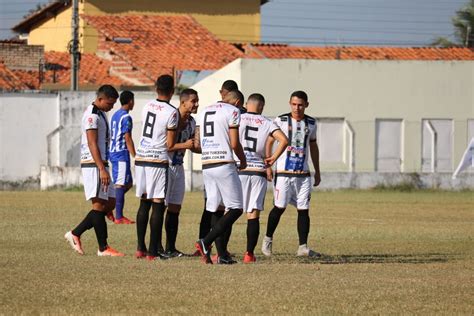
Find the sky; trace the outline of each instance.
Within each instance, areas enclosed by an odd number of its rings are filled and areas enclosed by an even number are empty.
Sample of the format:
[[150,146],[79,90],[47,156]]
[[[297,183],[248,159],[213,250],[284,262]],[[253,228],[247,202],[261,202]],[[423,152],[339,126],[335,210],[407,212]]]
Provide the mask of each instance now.
[[[354,45],[397,46],[427,46],[438,36],[442,36],[452,38],[454,31],[451,20],[457,10],[467,4],[469,0],[309,0],[272,0],[261,7],[261,42],[280,42],[297,45],[349,46]],[[0,0],[0,39],[8,39],[15,35],[9,29],[19,22],[29,9],[35,8],[37,4],[49,2],[38,0]]]

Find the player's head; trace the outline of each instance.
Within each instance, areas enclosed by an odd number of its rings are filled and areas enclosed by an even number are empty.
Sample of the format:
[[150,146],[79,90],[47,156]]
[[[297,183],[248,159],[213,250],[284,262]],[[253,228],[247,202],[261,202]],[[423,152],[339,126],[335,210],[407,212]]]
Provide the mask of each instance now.
[[98,90],[96,99],[94,103],[100,110],[105,111],[110,111],[117,100],[119,96],[118,92],[117,91],[113,86],[109,85],[102,85]]
[[291,94],[289,102],[291,109],[292,116],[299,118],[303,118],[305,111],[309,104],[308,102],[308,98],[307,94],[303,91],[296,91]]
[[247,111],[256,113],[260,114],[264,111],[263,110],[265,103],[265,99],[263,95],[258,93],[254,93],[249,96],[247,100],[246,105]]
[[157,79],[155,84],[157,93],[158,93],[158,96],[168,101],[170,100],[174,92],[174,80],[172,76],[168,75],[162,75],[157,78]]
[[223,101],[224,99],[224,97],[231,91],[238,90],[238,86],[236,82],[233,80],[228,80],[224,81],[220,90],[219,91]]
[[126,90],[124,91],[122,91],[120,95],[120,102],[122,106],[123,107],[130,111],[133,110],[134,104],[134,93],[130,91]]
[[184,109],[185,113],[190,114],[196,114],[199,106],[199,100],[197,91],[193,89],[185,89],[181,92],[180,97],[180,108]]
[[228,92],[223,99],[224,102],[235,106],[238,107],[239,107],[243,106],[244,102],[244,97],[242,93],[238,90],[234,90]]

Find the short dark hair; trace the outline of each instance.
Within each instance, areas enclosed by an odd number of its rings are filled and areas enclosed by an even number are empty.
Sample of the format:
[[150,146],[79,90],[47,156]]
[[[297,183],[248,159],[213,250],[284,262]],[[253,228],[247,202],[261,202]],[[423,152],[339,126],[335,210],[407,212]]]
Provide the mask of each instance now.
[[165,94],[169,94],[173,92],[174,92],[174,79],[171,75],[165,74],[167,75],[162,75],[157,78],[156,83],[156,90],[158,93]]
[[233,80],[225,80],[222,85],[222,89],[224,89],[230,92],[231,91],[238,90],[238,86],[236,82]]
[[247,101],[255,101],[260,103],[265,104],[265,99],[263,95],[258,93],[254,93],[249,96]]
[[225,97],[234,98],[240,101],[241,104],[243,105],[245,101],[244,96],[241,91],[237,90],[231,90],[233,91],[229,91],[228,95]]
[[308,98],[307,94],[303,91],[299,91],[301,90],[297,91],[296,91],[291,94],[290,99],[293,97],[296,97],[302,99],[306,103],[308,102]]
[[111,85],[101,85],[97,91],[97,96],[100,97],[100,96],[104,96],[108,98],[113,98],[117,99],[119,96],[119,95],[116,89]]
[[121,91],[120,97],[120,101],[121,105],[123,105],[127,104],[131,101],[134,100],[134,93],[130,91],[126,90],[122,92]]
[[197,91],[193,89],[187,88],[188,89],[184,89],[180,94],[180,101],[184,100],[184,99],[188,100],[191,95],[198,95]]

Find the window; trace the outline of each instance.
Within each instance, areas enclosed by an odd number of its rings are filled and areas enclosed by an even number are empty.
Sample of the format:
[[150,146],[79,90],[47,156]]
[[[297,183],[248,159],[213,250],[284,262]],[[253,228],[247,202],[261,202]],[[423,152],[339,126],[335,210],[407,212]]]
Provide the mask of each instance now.
[[[453,124],[451,119],[426,119],[422,121],[422,172],[432,172],[432,164],[433,154],[436,157],[435,165],[436,165],[435,171],[448,172],[452,172],[452,165],[453,131]],[[433,153],[433,144],[437,150]],[[435,135],[437,139],[434,139]]]
[[381,172],[400,172],[402,163],[402,120],[398,119],[376,119],[376,149],[376,171]]
[[344,119],[323,118],[319,118],[317,122],[317,136],[321,162],[338,163],[344,162]]

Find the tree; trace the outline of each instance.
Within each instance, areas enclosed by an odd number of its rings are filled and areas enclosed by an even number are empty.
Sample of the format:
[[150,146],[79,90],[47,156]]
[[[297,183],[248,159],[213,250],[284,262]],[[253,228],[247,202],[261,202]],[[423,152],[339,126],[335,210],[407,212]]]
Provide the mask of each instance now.
[[452,22],[455,29],[454,35],[456,42],[453,42],[448,39],[444,37],[440,37],[436,38],[432,45],[436,46],[447,47],[467,47],[474,48],[474,0],[470,0],[468,4],[464,7],[456,12],[456,16],[452,17]]

